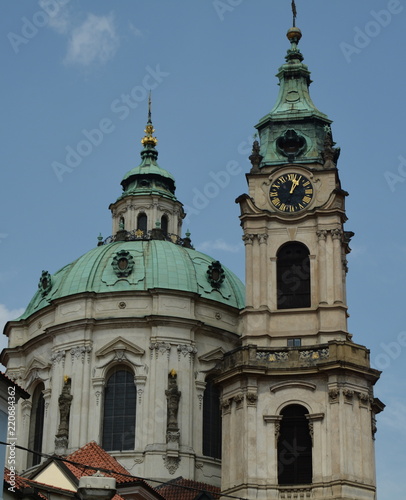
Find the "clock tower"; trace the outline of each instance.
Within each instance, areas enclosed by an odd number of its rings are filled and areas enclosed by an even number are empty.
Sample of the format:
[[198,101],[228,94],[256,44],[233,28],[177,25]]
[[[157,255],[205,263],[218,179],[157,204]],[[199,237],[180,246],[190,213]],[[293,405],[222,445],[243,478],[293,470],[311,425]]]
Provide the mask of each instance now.
[[381,374],[370,367],[368,348],[355,343],[347,329],[346,279],[349,244],[353,233],[344,229],[346,220],[345,199],[348,194],[341,186],[337,166],[340,150],[334,146],[330,119],[316,108],[309,94],[310,74],[298,46],[302,34],[296,26],[286,33],[291,46],[278,73],[280,88],[276,104],[256,125],[259,137],[255,140],[250,158],[252,168],[247,175],[248,192],[237,199],[246,252],[246,305],[241,314],[243,327],[240,347],[226,354],[217,380],[222,389],[223,432],[222,489],[224,493],[250,498],[278,499],[302,498],[348,500],[372,500],[376,498],[374,451],[375,416],[385,406],[373,396],[373,386]]

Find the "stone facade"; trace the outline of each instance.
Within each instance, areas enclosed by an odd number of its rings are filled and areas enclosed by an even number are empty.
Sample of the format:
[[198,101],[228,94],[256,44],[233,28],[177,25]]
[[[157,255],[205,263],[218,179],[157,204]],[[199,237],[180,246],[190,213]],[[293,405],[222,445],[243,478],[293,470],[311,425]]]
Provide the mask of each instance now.
[[[93,296],[70,296],[17,325],[10,325],[9,344],[7,355],[8,375],[31,393],[41,381],[45,387],[45,431],[42,452],[49,454],[55,453],[55,439],[59,424],[59,398],[67,376],[71,379],[70,433],[66,454],[70,453],[92,440],[101,443],[104,386],[109,372],[114,366],[128,366],[134,374],[134,381],[137,391],[136,428],[136,445],[134,451],[113,453],[135,476],[164,478],[176,474],[202,481],[215,477],[220,480],[220,461],[202,456],[202,398],[207,374],[214,370],[223,352],[235,348],[238,338],[238,310],[203,300],[191,294],[160,291],[136,295],[129,293]],[[170,447],[166,437],[167,423],[166,396],[168,373],[175,369],[182,397],[179,403],[178,421],[180,434],[176,467],[166,454]],[[19,408],[19,442],[28,443],[31,403],[25,400]],[[27,454],[21,451],[18,455],[18,471],[27,468]]]

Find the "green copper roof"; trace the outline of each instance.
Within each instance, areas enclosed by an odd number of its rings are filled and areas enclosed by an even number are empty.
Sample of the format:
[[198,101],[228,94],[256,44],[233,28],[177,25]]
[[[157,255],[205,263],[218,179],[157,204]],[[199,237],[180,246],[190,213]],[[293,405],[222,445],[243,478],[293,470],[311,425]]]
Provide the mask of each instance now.
[[[129,291],[135,292],[156,289],[176,290],[195,293],[207,299],[237,308],[244,308],[245,287],[233,273],[223,266],[225,280],[219,285],[213,284],[208,278],[208,270],[215,260],[200,252],[166,241],[150,240],[148,241],[138,241],[116,242],[96,247],[72,263],[64,267],[53,275],[43,272],[38,290],[20,319],[26,319],[35,312],[47,306],[56,299],[84,292],[107,293]],[[120,267],[120,261],[124,257],[130,265],[123,271]]]
[[154,157],[144,156],[140,165],[126,173],[121,183],[123,187],[123,193],[119,199],[129,195],[158,194],[162,196],[176,201],[175,190],[175,179],[170,173],[159,166]]
[[156,175],[164,177],[171,180],[175,182],[174,177],[167,171],[161,168],[156,162],[144,160],[140,166],[134,168],[125,174],[122,182],[127,180],[133,176],[152,175]]
[[327,116],[316,108],[310,96],[309,87],[311,83],[310,72],[307,66],[303,62],[303,57],[297,45],[298,41],[292,41],[291,46],[287,53],[286,63],[281,66],[277,75],[279,79],[280,88],[278,97],[276,102],[270,113],[260,121],[271,118],[275,120],[289,120],[293,118],[302,119],[312,117],[317,117],[323,120],[328,120]]
[[279,165],[285,161],[290,163],[298,159],[301,163],[311,163],[316,162],[323,163],[322,152],[327,133],[331,133],[329,127],[331,120],[315,106],[310,96],[309,87],[311,82],[309,69],[303,62],[303,56],[298,48],[298,44],[302,34],[298,28],[294,27],[289,30],[287,36],[291,43],[291,47],[287,52],[286,63],[281,66],[277,75],[280,87],[276,103],[269,113],[262,118],[256,126],[260,137],[260,153],[263,158],[261,166],[270,165]]

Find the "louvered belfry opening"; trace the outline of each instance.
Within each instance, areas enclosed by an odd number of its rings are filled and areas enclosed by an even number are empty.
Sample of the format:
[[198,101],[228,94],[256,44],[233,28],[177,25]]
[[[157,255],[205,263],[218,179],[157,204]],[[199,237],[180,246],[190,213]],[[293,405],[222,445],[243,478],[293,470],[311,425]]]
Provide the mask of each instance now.
[[311,306],[311,298],[310,267],[309,250],[304,244],[297,242],[292,242],[284,245],[280,248],[277,254],[277,305],[278,309],[284,309],[303,308]]
[[293,404],[284,408],[281,413],[282,419],[280,425],[280,432],[278,442],[278,481],[280,485],[289,485],[308,484],[312,483],[312,441],[309,429],[309,423],[306,417],[308,410],[301,405]]

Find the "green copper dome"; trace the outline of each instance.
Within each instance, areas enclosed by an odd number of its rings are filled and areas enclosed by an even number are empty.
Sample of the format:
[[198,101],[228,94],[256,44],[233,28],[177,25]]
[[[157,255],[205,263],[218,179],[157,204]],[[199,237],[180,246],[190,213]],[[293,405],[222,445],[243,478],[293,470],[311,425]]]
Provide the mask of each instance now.
[[134,241],[116,242],[99,246],[91,250],[72,263],[64,267],[53,275],[43,272],[40,281],[38,290],[20,319],[24,319],[47,306],[57,299],[85,292],[99,293],[147,291],[153,289],[165,289],[196,293],[204,298],[240,309],[244,307],[245,288],[242,282],[229,270],[203,253],[167,241],[149,240],[147,241]]

